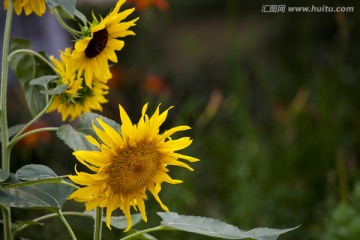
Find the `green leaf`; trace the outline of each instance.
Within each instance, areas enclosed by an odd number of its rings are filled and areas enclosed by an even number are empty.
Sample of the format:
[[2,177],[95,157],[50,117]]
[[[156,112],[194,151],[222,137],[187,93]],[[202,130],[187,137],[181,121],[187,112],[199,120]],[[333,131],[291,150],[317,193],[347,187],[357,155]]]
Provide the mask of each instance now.
[[[34,78],[35,76],[36,62],[34,57],[23,53],[20,53],[15,55],[11,58],[10,65],[11,70],[13,71],[16,77],[20,80],[20,84]],[[11,40],[10,52],[11,51],[12,52],[16,50],[23,49],[31,49],[31,42],[25,39],[17,38],[15,38]]]
[[46,2],[49,8],[54,8],[58,9],[61,14],[65,17],[70,18],[68,17],[73,18],[75,13],[76,8],[75,7],[76,0],[46,0]]
[[96,150],[96,147],[87,141],[86,136],[86,135],[74,129],[71,125],[67,124],[60,126],[58,130],[57,131],[57,135],[60,139],[64,141],[64,143],[72,149],[75,150]]
[[40,86],[44,88],[46,90],[48,90],[48,84],[56,79],[58,79],[58,76],[56,75],[46,75],[34,79],[29,82],[30,85],[35,86]]
[[164,226],[175,229],[204,235],[208,236],[221,238],[228,239],[244,239],[249,238],[259,240],[274,240],[278,238],[280,234],[288,232],[297,228],[297,227],[289,229],[282,229],[260,228],[256,228],[249,231],[244,231],[232,225],[228,224],[216,219],[201,217],[180,215],[176,213],[172,212],[159,212],[158,215],[164,220],[160,223]]
[[93,122],[97,128],[98,126],[101,130],[102,128],[99,124],[96,119],[99,118],[101,119],[111,127],[115,129],[115,130],[119,132],[120,126],[119,128],[119,124],[112,120],[101,115],[94,113],[83,113],[75,129],[80,132],[85,134],[86,135],[90,135],[97,139],[98,138],[93,128]]
[[26,165],[19,169],[15,174],[15,176],[19,179],[26,181],[32,180],[36,180],[48,178],[58,177],[54,171],[48,167],[44,165],[36,164],[28,164],[30,165]]
[[73,188],[62,184],[50,183],[46,183],[44,184],[38,184],[30,186],[27,186],[12,188],[5,190],[0,190],[0,203],[8,205],[12,207],[21,208],[43,208],[55,210],[60,209],[68,196],[73,192]]
[[67,90],[67,89],[69,85],[67,84],[62,84],[57,86],[53,89],[52,89],[44,91],[45,90],[40,91],[41,93],[49,95],[58,95],[62,93]]
[[[38,76],[42,75],[46,72],[52,72],[50,67],[45,64],[41,61],[36,61],[37,59],[33,56],[28,54],[22,53],[18,53],[12,57],[10,63],[10,67],[13,72],[18,79],[28,105],[30,112],[33,117],[43,110],[46,105],[47,101],[47,96],[39,92],[43,89],[39,86],[35,85],[29,85],[30,81]],[[11,52],[19,49],[31,49],[31,43],[24,39],[13,39],[11,45]]]

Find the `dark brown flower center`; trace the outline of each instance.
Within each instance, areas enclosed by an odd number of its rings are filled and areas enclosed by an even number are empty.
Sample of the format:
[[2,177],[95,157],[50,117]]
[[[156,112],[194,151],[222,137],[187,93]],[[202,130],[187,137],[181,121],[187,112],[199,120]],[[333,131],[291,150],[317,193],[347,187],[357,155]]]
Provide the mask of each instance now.
[[115,156],[111,165],[107,167],[106,171],[109,176],[107,184],[112,188],[110,189],[115,193],[133,193],[142,190],[151,180],[159,168],[160,159],[159,154],[156,150],[155,146],[152,143],[140,142],[137,146],[124,148],[118,151],[116,158]]
[[93,32],[93,36],[88,45],[85,51],[85,56],[88,58],[93,58],[100,54],[104,49],[106,46],[108,39],[108,33],[106,29],[103,29],[94,33]]

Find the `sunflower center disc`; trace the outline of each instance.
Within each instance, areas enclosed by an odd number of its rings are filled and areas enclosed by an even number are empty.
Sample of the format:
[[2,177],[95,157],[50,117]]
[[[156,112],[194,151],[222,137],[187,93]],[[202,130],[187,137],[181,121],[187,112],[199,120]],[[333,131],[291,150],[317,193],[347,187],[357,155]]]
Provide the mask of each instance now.
[[113,163],[107,168],[107,172],[109,176],[108,180],[108,184],[110,185],[113,192],[118,193],[123,192],[121,193],[127,192],[129,193],[138,191],[145,187],[149,182],[159,168],[159,153],[155,151],[153,144],[141,142],[137,146],[133,147],[128,147],[121,149],[118,153],[117,157],[113,159]]
[[85,56],[89,58],[93,58],[100,54],[104,49],[106,46],[108,39],[108,33],[106,29],[103,29],[94,33],[93,32],[93,37],[90,41],[85,51]]

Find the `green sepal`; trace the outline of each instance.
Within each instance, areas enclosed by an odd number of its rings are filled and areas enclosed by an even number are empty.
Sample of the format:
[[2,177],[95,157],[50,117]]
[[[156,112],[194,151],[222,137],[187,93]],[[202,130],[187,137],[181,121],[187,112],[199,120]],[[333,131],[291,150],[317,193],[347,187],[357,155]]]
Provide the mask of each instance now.
[[157,213],[162,219],[161,225],[174,229],[195,233],[208,236],[226,239],[249,239],[247,238],[258,240],[276,240],[279,236],[279,235],[293,230],[297,228],[281,229],[261,228],[257,228],[247,231],[240,230],[238,227],[225,223],[219,220],[210,218],[194,216],[179,215],[179,214],[172,212],[159,212]]

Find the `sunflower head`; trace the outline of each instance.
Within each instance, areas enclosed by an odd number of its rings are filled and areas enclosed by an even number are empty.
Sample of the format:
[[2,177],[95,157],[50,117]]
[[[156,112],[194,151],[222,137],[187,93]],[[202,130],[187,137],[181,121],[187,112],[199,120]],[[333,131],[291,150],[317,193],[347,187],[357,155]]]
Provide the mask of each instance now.
[[131,35],[135,35],[135,33],[128,28],[134,26],[138,18],[126,22],[122,21],[129,16],[134,10],[134,8],[119,12],[121,7],[126,0],[119,0],[114,8],[106,17],[99,20],[93,15],[93,21],[88,28],[86,25],[83,29],[84,36],[76,41],[74,51],[72,55],[73,63],[74,67],[78,69],[80,75],[84,73],[84,78],[87,86],[90,87],[94,76],[105,83],[111,76],[108,64],[108,61],[117,62],[118,60],[115,51],[120,51],[124,46],[124,41],[118,39]]
[[[24,11],[26,16],[30,15],[33,11],[36,15],[41,16],[45,13],[46,9],[45,0],[15,0],[13,4],[14,4],[14,10],[17,15],[20,15],[24,9]],[[8,7],[8,0],[4,0],[4,9],[6,10]]]
[[62,93],[55,96],[52,103],[47,110],[48,113],[57,110],[62,116],[62,121],[66,121],[69,117],[71,121],[78,117],[80,117],[82,113],[94,110],[102,110],[101,104],[106,103],[105,95],[108,93],[108,86],[104,83],[95,78],[90,89],[71,65],[71,49],[67,47],[66,51],[60,52],[60,60],[58,60],[53,57],[50,58],[55,66],[55,70],[59,77],[59,85],[64,84],[68,85],[67,89]]
[[161,189],[161,183],[166,182],[172,184],[180,183],[183,181],[172,179],[168,174],[169,171],[168,166],[178,166],[193,170],[190,166],[178,159],[186,160],[192,162],[198,161],[198,159],[176,152],[189,146],[192,141],[189,137],[183,137],[175,140],[170,137],[176,132],[191,129],[187,126],[177,126],[162,133],[158,130],[167,117],[168,112],[170,108],[160,114],[159,106],[151,117],[146,114],[147,103],[143,108],[140,120],[134,125],[124,110],[120,105],[120,116],[122,124],[120,129],[114,129],[98,117],[97,123],[93,123],[93,127],[99,141],[91,136],[86,137],[90,143],[97,147],[97,151],[86,151],[88,150],[76,151],[73,153],[78,160],[80,162],[92,171],[92,173],[76,172],[76,176],[70,176],[71,180],[80,185],[85,186],[75,191],[69,198],[81,202],[85,202],[86,209],[90,210],[96,207],[106,207],[106,224],[110,229],[110,218],[113,211],[117,209],[122,210],[128,222],[128,226],[125,231],[129,230],[132,225],[130,212],[130,208],[138,209],[142,215],[143,220],[147,222],[144,200],[148,199],[145,192],[149,191],[165,211],[169,209],[163,204],[158,195]]

